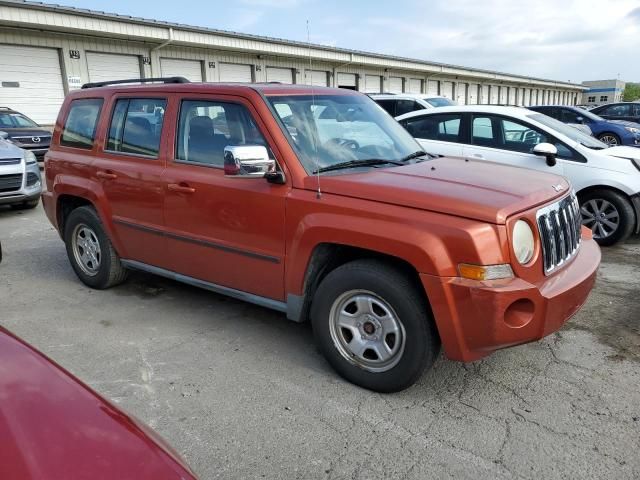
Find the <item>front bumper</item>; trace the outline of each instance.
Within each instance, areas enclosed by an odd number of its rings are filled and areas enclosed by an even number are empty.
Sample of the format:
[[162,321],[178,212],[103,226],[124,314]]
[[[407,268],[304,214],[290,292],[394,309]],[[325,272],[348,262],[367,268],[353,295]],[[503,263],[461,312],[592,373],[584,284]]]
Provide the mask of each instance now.
[[429,298],[446,355],[449,359],[467,362],[477,360],[499,349],[538,340],[561,328],[564,323],[576,313],[585,302],[594,284],[601,257],[600,249],[594,240],[583,238],[579,252],[566,267],[534,284],[519,278],[487,282],[480,282],[454,277],[446,278],[428,275],[419,275]]
[[[11,170],[5,169],[0,170],[0,175],[4,175],[8,174],[13,175],[19,174],[22,175],[22,182],[19,188],[15,190],[4,192],[0,192],[0,205],[15,204],[38,199],[42,191],[42,179],[39,167],[37,164],[26,165],[22,164]],[[35,175],[38,179],[34,182],[29,184],[29,175]]]

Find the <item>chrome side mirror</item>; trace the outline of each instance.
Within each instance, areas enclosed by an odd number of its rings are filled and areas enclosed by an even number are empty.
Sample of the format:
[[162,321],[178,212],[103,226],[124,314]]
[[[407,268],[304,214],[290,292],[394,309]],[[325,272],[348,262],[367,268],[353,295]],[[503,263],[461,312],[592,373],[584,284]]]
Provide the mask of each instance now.
[[224,168],[225,176],[239,178],[263,178],[267,173],[275,171],[275,161],[269,158],[267,149],[263,146],[252,146],[245,145],[241,146],[226,146],[224,150]]
[[558,153],[557,149],[554,144],[546,143],[539,143],[533,148],[532,152],[533,154],[546,157],[547,163],[551,168],[557,164],[556,158]]

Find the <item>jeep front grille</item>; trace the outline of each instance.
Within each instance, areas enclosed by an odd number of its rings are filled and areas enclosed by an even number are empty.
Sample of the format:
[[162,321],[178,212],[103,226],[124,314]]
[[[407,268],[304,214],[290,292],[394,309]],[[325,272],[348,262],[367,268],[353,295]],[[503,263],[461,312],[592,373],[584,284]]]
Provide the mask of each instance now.
[[537,220],[540,233],[544,262],[544,270],[547,275],[559,268],[575,255],[581,244],[581,217],[577,197],[573,194],[557,202],[541,209],[537,213]]
[[15,191],[20,190],[22,185],[23,174],[13,174],[11,175],[0,175],[0,193]]

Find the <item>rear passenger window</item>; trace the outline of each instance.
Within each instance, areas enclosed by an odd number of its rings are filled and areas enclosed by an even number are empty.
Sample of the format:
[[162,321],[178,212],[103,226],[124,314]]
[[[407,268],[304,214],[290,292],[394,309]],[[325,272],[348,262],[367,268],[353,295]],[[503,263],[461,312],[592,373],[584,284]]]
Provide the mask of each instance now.
[[92,149],[95,138],[96,128],[101,109],[103,103],[103,99],[79,99],[71,102],[69,112],[63,130],[60,141],[60,145],[77,148],[88,149]]
[[203,101],[182,101],[178,130],[177,153],[177,160],[222,167],[224,163],[224,148],[228,146],[251,145],[258,145],[267,147],[267,143],[258,129],[249,112],[244,106],[230,103]]
[[118,99],[114,107],[107,141],[106,150],[111,151],[157,158],[159,153],[160,139],[166,105],[166,99],[151,98],[153,99]]
[[382,100],[376,100],[377,103],[392,116],[396,116],[396,101],[394,100],[389,100],[386,99]]
[[395,116],[399,116],[413,111],[424,109],[420,104],[413,100],[398,100],[397,103]]
[[461,142],[460,133],[461,115],[427,115],[429,116],[415,117],[406,120],[403,124],[410,134],[416,138],[454,142]]

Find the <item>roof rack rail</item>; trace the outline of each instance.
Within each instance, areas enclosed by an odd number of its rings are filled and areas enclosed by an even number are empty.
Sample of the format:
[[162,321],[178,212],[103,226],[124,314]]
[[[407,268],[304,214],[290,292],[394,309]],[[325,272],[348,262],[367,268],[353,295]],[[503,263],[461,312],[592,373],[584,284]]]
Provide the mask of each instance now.
[[173,77],[166,77],[146,78],[128,79],[118,80],[99,82],[87,83],[80,88],[85,89],[95,88],[112,85],[136,83],[145,83],[160,82],[166,84],[178,84],[191,83],[188,79],[178,76]]

